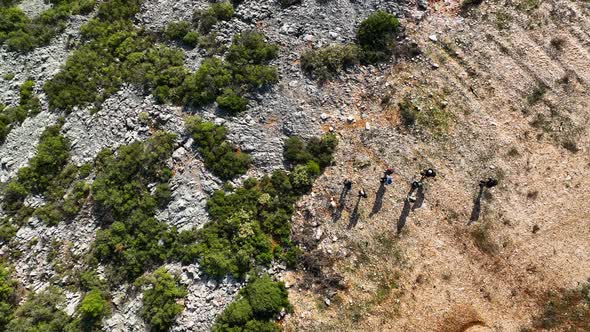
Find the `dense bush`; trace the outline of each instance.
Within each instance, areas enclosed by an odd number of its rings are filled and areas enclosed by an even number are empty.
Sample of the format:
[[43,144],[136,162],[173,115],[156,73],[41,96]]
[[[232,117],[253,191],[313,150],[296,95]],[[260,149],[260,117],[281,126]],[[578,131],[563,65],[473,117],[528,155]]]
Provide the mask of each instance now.
[[65,301],[63,296],[57,289],[50,287],[44,291],[37,293],[32,293],[25,302],[16,309],[13,319],[7,324],[5,332],[41,331],[46,332],[63,332],[69,321],[68,315],[58,307]]
[[255,279],[240,291],[237,300],[231,303],[222,313],[211,330],[215,332],[244,331],[252,332],[257,331],[280,331],[278,325],[274,322],[274,318],[283,310],[291,311],[291,306],[288,300],[288,294],[283,282],[273,282],[269,276],[262,276]]
[[200,39],[200,35],[195,31],[189,31],[188,33],[183,36],[182,41],[185,45],[193,48],[197,46],[199,43]]
[[168,182],[173,174],[166,164],[174,149],[175,135],[163,132],[157,132],[145,142],[136,142],[119,148],[116,154],[108,149],[101,151],[96,160],[96,178],[92,186],[92,193],[96,206],[101,212],[101,220],[105,227],[97,233],[93,253],[99,260],[111,264],[112,269],[111,282],[124,279],[133,280],[147,269],[159,265],[167,258],[169,243],[173,238],[165,223],[154,218],[157,206],[163,206],[166,202],[158,202],[158,196],[150,191],[149,185],[158,184],[162,190],[168,189]]
[[[121,2],[117,0],[110,0],[100,5],[98,18],[91,20],[81,28],[82,37],[86,42],[72,54],[61,71],[45,84],[44,89],[47,94],[50,108],[70,111],[76,106],[93,105],[97,107],[109,96],[118,90],[123,82],[129,82],[153,94],[159,102],[179,104],[183,103],[194,106],[204,106],[217,100],[222,108],[235,112],[242,111],[247,103],[243,95],[254,89],[276,82],[278,77],[276,69],[267,64],[276,56],[276,46],[265,44],[263,35],[255,33],[245,33],[235,36],[226,61],[215,58],[205,59],[199,69],[190,76],[184,65],[183,53],[179,50],[158,45],[154,36],[139,30],[133,26],[131,19],[139,7],[138,2]],[[198,44],[213,52],[217,47],[214,40],[209,40],[209,36],[200,37],[196,32],[191,31],[188,22],[177,22],[167,26],[166,36],[192,46]],[[213,5],[208,11],[215,17],[226,18],[228,14],[227,7],[232,5],[222,3]]]
[[78,309],[83,319],[94,322],[99,321],[108,311],[108,305],[102,294],[100,290],[92,290],[87,293],[82,300]]
[[195,73],[187,76],[183,83],[184,99],[185,104],[196,106],[203,106],[217,100],[219,107],[233,113],[242,111],[246,108],[247,102],[243,97],[244,94],[253,90],[274,83],[279,79],[275,67],[267,65],[277,56],[277,46],[265,43],[263,34],[252,32],[246,32],[234,36],[225,61],[214,58],[206,59]]
[[224,180],[230,180],[239,175],[245,174],[251,161],[250,156],[235,149],[231,145],[226,139],[226,131],[225,127],[209,122],[204,121],[198,117],[189,117],[186,121],[186,129],[193,139],[198,151],[201,155],[207,168],[215,175]]
[[175,40],[179,41],[190,31],[191,27],[189,22],[185,21],[179,21],[177,22],[172,22],[168,24],[165,30],[165,34],[167,38],[171,40]]
[[332,78],[343,69],[354,66],[359,63],[359,48],[355,45],[336,45],[309,51],[302,55],[301,60],[301,67],[304,72],[321,81],[324,81]]
[[395,16],[382,11],[377,11],[365,19],[360,25],[357,32],[357,41],[362,51],[362,57],[364,61],[371,63],[386,60],[393,52],[395,44],[395,37],[399,29],[399,22]]
[[49,1],[53,6],[43,12],[37,17],[31,20],[17,7],[0,7],[0,42],[5,42],[9,49],[15,51],[26,52],[40,46],[48,44],[53,37],[65,29],[67,19],[73,14],[87,14],[91,12],[95,4],[95,0],[64,0],[62,1]]
[[290,137],[285,141],[284,148],[284,156],[287,161],[295,165],[300,164],[304,164],[309,165],[310,170],[315,173],[313,164],[309,164],[310,160],[314,162],[322,169],[330,165],[333,160],[332,156],[337,146],[337,139],[335,135],[331,134],[327,134],[320,138],[314,137],[305,142],[300,137],[294,136]]
[[181,21],[177,22],[173,22],[169,23],[164,32],[166,37],[170,40],[180,42],[186,46],[195,47],[198,43],[199,38],[199,34],[195,31],[191,31],[191,24],[186,21]]
[[[44,85],[47,94],[50,108],[69,111],[75,106],[100,105],[103,100],[119,89],[123,82],[131,83],[153,93],[160,102],[179,103],[182,99],[180,88],[186,74],[182,51],[156,45],[152,36],[141,36],[130,20],[106,21],[94,18],[81,28],[82,36],[88,42],[74,52],[60,72]],[[112,13],[105,10],[104,17],[118,17],[132,11],[133,4],[129,4],[125,11]]]
[[161,332],[168,331],[171,326],[174,322],[176,316],[183,311],[183,306],[177,303],[177,300],[185,296],[186,292],[184,288],[178,286],[178,281],[165,270],[165,268],[160,268],[150,275],[138,279],[137,285],[149,286],[143,293],[143,306],[141,315],[148,325],[151,331]]
[[101,291],[97,289],[93,289],[85,294],[76,311],[76,315],[68,324],[65,329],[65,332],[94,331],[101,331],[101,321],[109,312],[109,308],[108,303]]
[[17,282],[10,277],[10,270],[2,263],[0,263],[0,330],[4,331],[6,326],[11,319],[15,307],[17,303],[16,292]]
[[227,2],[220,2],[218,3],[212,3],[208,8],[204,10],[200,10],[196,11],[193,15],[193,20],[196,25],[198,25],[200,31],[205,34],[209,33],[215,24],[219,21],[225,21],[230,20],[234,13],[234,9],[231,3]]

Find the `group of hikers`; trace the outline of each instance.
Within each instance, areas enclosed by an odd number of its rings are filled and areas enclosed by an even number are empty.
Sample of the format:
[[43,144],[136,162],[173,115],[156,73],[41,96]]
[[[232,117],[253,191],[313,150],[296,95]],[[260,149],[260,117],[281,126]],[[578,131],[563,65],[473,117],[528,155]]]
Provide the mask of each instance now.
[[[419,180],[413,180],[411,183],[411,190],[408,194],[406,198],[407,201],[412,202],[416,201],[415,192],[417,191],[421,191],[423,187],[426,180],[430,178],[435,178],[437,174],[436,170],[432,168],[428,168],[421,171]],[[393,168],[389,167],[384,170],[383,175],[380,179],[381,186],[387,186],[392,184],[393,180],[392,176],[394,172]],[[489,178],[479,181],[480,192],[485,188],[491,188],[497,185],[498,181],[490,176]],[[349,179],[347,179],[343,182],[346,192],[350,191],[352,188],[353,182]],[[368,196],[364,189],[365,188],[359,188],[358,195],[359,199],[368,198]]]

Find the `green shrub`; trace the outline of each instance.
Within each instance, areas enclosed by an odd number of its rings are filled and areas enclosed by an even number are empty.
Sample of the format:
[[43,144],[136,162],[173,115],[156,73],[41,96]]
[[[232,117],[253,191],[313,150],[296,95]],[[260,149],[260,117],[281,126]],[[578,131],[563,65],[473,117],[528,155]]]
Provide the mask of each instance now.
[[248,102],[248,100],[236,94],[235,91],[229,88],[223,89],[223,93],[216,98],[216,101],[219,107],[220,108],[234,114],[241,112],[246,110]]
[[38,97],[34,93],[33,89],[35,84],[33,80],[27,80],[21,85],[20,90],[20,107],[24,108],[27,111],[28,115],[34,115],[40,112],[41,108],[40,102]]
[[183,311],[183,305],[177,304],[177,300],[184,297],[186,293],[185,289],[177,285],[178,281],[165,270],[165,268],[160,268],[153,273],[138,280],[137,285],[150,285],[143,293],[143,306],[141,315],[149,326],[151,331],[168,331],[174,322],[176,316]]
[[12,107],[6,107],[0,103],[0,143],[5,141],[6,137],[14,126],[23,122],[27,117],[39,113],[41,107],[39,99],[33,92],[34,82],[30,80],[23,82],[20,88],[20,101],[18,106]]
[[189,31],[183,36],[182,41],[185,45],[190,47],[192,48],[196,47],[199,43],[199,34],[195,31]]
[[255,279],[247,284],[240,292],[237,300],[231,303],[222,313],[211,330],[215,332],[238,331],[280,331],[278,325],[273,321],[275,316],[279,314],[283,309],[290,311],[291,306],[288,300],[288,294],[282,282],[274,282],[267,276],[262,276]]
[[108,304],[99,290],[91,290],[85,295],[80,304],[78,310],[81,316],[82,320],[88,322],[87,325],[93,325],[98,322],[107,314],[108,310]]
[[[333,160],[332,156],[337,146],[337,139],[335,135],[331,134],[327,134],[320,138],[314,137],[305,142],[300,137],[292,136],[286,140],[284,146],[284,158],[293,165],[304,164],[308,164],[311,160],[322,169],[330,165]],[[312,166],[312,173],[318,174]]]
[[[158,204],[163,205],[162,197],[169,197],[167,184],[173,173],[167,166],[167,162],[174,151],[175,135],[163,132],[157,132],[145,142],[136,142],[119,148],[116,154],[108,148],[100,152],[96,159],[96,178],[92,186],[92,194],[96,207],[102,211],[102,221],[105,228],[98,231],[92,253],[98,260],[110,264],[109,281],[133,280],[147,269],[158,265],[165,261],[175,236],[175,230],[169,230],[167,224],[154,218]],[[157,184],[153,195],[149,189],[150,184]]]
[[180,21],[178,22],[172,22],[168,24],[165,30],[165,34],[168,39],[171,40],[181,41],[185,35],[189,32],[191,27],[189,22],[185,21]]
[[225,21],[230,20],[234,14],[234,9],[231,3],[227,2],[220,2],[211,4],[209,9],[214,15],[218,20]]
[[186,130],[194,140],[194,143],[202,157],[207,168],[215,175],[224,180],[230,180],[241,174],[245,174],[251,162],[250,155],[235,150],[226,139],[226,131],[225,127],[214,124],[210,122],[204,121],[198,117],[189,117],[186,121]]
[[234,9],[231,3],[225,2],[211,4],[206,10],[200,10],[196,11],[193,15],[193,21],[199,26],[199,30],[204,34],[208,34],[212,29],[214,25],[218,23],[218,21],[225,21],[230,20],[234,13]]
[[10,222],[8,218],[1,218],[0,221],[0,242],[7,243],[13,238],[16,234],[17,229]]
[[64,296],[55,288],[51,287],[40,293],[32,293],[23,304],[18,307],[14,313],[14,318],[6,325],[6,332],[40,331],[47,332],[63,332],[69,320],[68,315],[58,307],[64,302]]
[[395,16],[382,11],[377,11],[365,19],[360,25],[357,32],[357,41],[362,51],[363,61],[371,63],[386,60],[393,52],[395,44],[395,38],[399,28],[399,22]]
[[29,162],[29,165],[18,170],[16,178],[10,180],[4,190],[5,198],[3,202],[3,209],[8,213],[12,215],[17,215],[20,211],[24,213],[24,218],[30,214],[24,212],[23,207],[23,201],[29,193],[41,195],[45,195],[52,189],[56,187],[54,180],[58,179],[60,174],[66,165],[69,159],[69,143],[67,139],[59,133],[62,123],[58,124],[45,129],[40,138],[36,154]]
[[355,45],[338,45],[334,46],[330,46],[306,52],[301,56],[301,67],[304,72],[321,81],[323,81],[334,78],[341,70],[357,65],[359,62],[359,48]]
[[2,263],[0,263],[0,330],[4,331],[6,326],[10,321],[12,319],[12,315],[17,302],[16,292],[17,282],[10,277],[11,271]]
[[54,5],[43,12],[37,17],[31,20],[17,7],[0,7],[0,42],[5,42],[9,50],[23,52],[28,52],[40,46],[47,45],[53,37],[64,30],[68,19],[73,14],[87,14],[91,12],[95,4],[95,0],[71,0],[69,1],[49,1]]

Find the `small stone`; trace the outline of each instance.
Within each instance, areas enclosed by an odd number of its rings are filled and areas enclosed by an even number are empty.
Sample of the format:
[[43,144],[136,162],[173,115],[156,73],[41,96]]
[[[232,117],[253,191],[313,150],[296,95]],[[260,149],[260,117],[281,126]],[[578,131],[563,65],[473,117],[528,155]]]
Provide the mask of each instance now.
[[312,42],[314,40],[314,36],[310,34],[308,34],[304,36],[303,40],[307,42]]
[[354,118],[352,115],[347,117],[347,122],[350,123],[354,122]]
[[322,121],[326,121],[328,119],[328,115],[326,113],[322,113],[320,114],[320,118]]
[[367,123],[369,122],[365,123],[365,128],[366,130],[370,130],[371,128],[369,123]]
[[324,304],[325,302],[326,306],[330,306],[331,302],[330,299],[326,298],[325,297]]
[[438,40],[437,36],[433,34],[434,35],[430,35],[428,38],[433,42],[437,42]]

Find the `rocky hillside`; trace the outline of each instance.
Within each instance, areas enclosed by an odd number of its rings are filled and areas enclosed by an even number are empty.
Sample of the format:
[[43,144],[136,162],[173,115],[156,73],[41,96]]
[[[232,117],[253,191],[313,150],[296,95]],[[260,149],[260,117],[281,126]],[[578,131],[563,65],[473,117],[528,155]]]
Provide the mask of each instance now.
[[[0,236],[0,330],[95,331],[368,331],[583,331],[590,328],[588,286],[590,267],[588,166],[590,103],[590,3],[581,0],[428,2],[356,1],[351,0],[177,1],[0,0],[0,180],[3,184]],[[424,180],[422,188],[407,194],[424,168],[435,168],[438,176]],[[387,166],[394,169],[392,186],[378,182]],[[478,181],[492,177],[499,185],[480,189]],[[352,190],[343,188],[344,179],[352,180]],[[359,189],[367,191],[367,198],[356,196]]]

